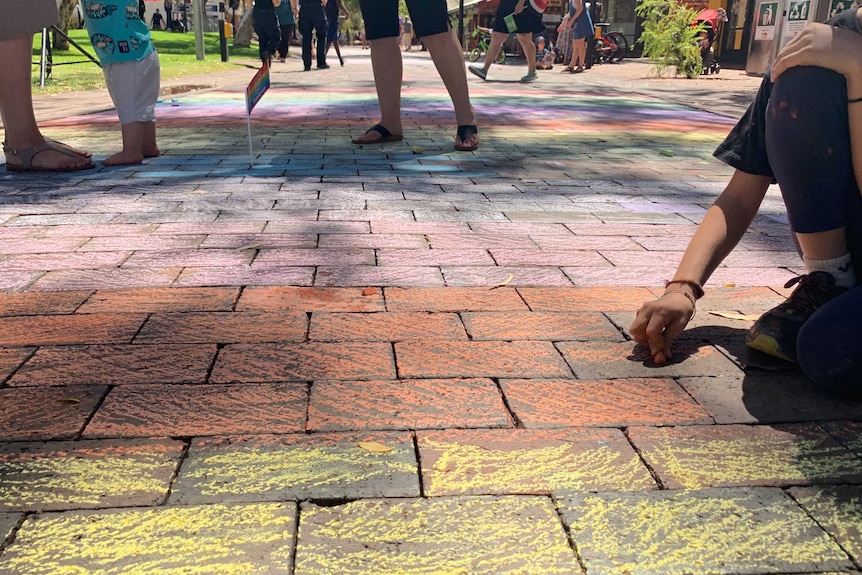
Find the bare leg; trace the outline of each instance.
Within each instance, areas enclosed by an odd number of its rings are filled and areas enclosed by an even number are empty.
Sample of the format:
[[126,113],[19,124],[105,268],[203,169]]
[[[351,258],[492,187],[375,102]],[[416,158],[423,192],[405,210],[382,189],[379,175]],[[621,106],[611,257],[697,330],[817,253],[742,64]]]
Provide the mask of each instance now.
[[[402,133],[401,114],[401,89],[403,66],[400,53],[398,36],[370,40],[372,65],[381,116],[380,124],[393,134],[397,135]],[[357,143],[372,142],[380,138],[378,133],[372,131],[354,139]]]
[[143,147],[145,128],[145,124],[151,124],[148,122],[132,122],[121,125],[123,145],[122,151],[115,154],[104,160],[104,165],[119,165],[138,164],[142,162],[144,158]]
[[446,32],[425,37],[424,39],[433,61],[449,93],[455,109],[457,125],[475,125],[475,115],[470,100],[467,80],[460,48],[453,30]]
[[[32,102],[31,80],[32,34],[13,39],[0,41],[0,114],[3,120],[6,144],[10,149],[28,150],[41,143],[45,140],[36,123]],[[71,156],[49,149],[36,154],[33,159],[33,168],[68,168],[92,165],[91,161],[83,156],[84,152],[63,146],[81,157]],[[20,166],[20,159],[16,159],[14,155],[8,155],[6,161]]]
[[145,158],[158,157],[161,153],[158,147],[156,137],[156,124],[154,120],[153,122],[143,122],[142,149],[142,153]]
[[333,46],[338,57],[340,62],[340,65],[343,66],[344,64],[344,60],[342,56],[340,51],[340,47],[337,40],[330,43]]
[[585,64],[586,56],[586,39],[579,39],[577,40],[573,40],[574,44],[573,43],[574,48],[572,60],[572,67],[576,66],[581,69]]
[[527,59],[528,67],[528,72],[535,72],[536,68],[536,48],[532,41],[532,35],[528,33],[524,34],[518,33],[517,37]]
[[485,59],[483,63],[483,69],[487,72],[492,64],[498,57],[503,44],[508,36],[507,34],[495,31],[492,32],[491,41],[485,56]]
[[803,254],[809,258],[819,260],[826,260],[840,257],[847,253],[846,232],[845,228],[839,228],[815,233],[797,233],[795,234]]

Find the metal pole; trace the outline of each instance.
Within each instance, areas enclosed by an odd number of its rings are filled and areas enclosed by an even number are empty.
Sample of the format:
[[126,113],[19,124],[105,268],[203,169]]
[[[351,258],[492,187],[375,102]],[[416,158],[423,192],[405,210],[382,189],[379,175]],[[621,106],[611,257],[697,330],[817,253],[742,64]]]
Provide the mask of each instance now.
[[458,32],[458,36],[459,42],[462,46],[463,51],[464,35],[464,0],[459,0],[459,13]]
[[226,35],[225,32],[225,6],[224,2],[219,2],[218,9],[219,37],[221,61],[223,62],[227,62],[229,58]]
[[196,55],[196,60],[204,60],[205,58],[204,38],[205,24],[205,19],[204,0],[193,0],[193,20],[195,37]]
[[45,85],[46,73],[47,43],[48,33],[47,29],[43,29],[42,32],[41,59],[40,57],[40,88],[44,89]]

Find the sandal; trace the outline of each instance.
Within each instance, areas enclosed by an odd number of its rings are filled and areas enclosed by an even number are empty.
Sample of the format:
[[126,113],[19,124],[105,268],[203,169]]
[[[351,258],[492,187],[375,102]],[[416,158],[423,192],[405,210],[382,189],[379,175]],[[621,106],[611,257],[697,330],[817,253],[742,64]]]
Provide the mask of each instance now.
[[72,158],[81,159],[90,159],[63,145],[54,142],[50,140],[46,140],[27,150],[20,150],[10,147],[4,142],[3,145],[3,151],[8,156],[15,156],[21,158],[21,165],[10,165],[7,160],[6,167],[7,171],[38,172],[68,172],[95,168],[95,164],[91,161],[85,164],[68,166],[46,167],[33,167],[33,159],[40,153],[49,150],[55,151]]
[[[458,151],[472,151],[478,149],[478,130],[476,125],[460,125],[457,129],[457,133],[454,148]],[[472,140],[471,136],[476,136],[476,138]],[[466,143],[470,140],[474,143]]]
[[575,69],[572,67],[566,67],[561,70],[561,73],[574,73]]
[[91,158],[92,154],[85,150],[81,150],[76,148],[72,146],[56,140],[49,138],[45,138],[45,140],[63,148],[68,151],[78,156],[85,158]]
[[388,142],[399,141],[403,140],[403,135],[399,134],[393,134],[386,128],[380,124],[376,124],[366,131],[364,135],[366,135],[372,132],[377,132],[380,136],[380,138],[373,140],[361,140],[357,138],[352,139],[352,144],[374,144]]

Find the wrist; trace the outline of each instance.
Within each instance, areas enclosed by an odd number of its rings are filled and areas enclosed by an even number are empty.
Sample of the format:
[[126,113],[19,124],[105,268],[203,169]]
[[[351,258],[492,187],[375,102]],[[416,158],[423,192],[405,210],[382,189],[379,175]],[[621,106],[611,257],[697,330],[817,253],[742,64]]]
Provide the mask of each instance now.
[[704,296],[704,292],[703,288],[699,282],[693,280],[681,279],[675,279],[665,283],[666,292],[671,290],[678,291],[684,291],[695,300],[702,298]]

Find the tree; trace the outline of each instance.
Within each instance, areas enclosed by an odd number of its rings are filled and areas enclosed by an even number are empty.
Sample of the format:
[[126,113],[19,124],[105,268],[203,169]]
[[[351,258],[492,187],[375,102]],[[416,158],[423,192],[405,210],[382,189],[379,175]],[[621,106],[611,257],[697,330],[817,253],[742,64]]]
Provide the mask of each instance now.
[[644,19],[643,31],[639,40],[644,46],[644,55],[648,58],[655,68],[657,74],[660,78],[668,67],[673,67],[676,74],[692,78],[698,77],[702,71],[702,60],[698,43],[699,35],[705,28],[703,23],[695,23],[698,12],[687,7],[677,0],[640,0],[635,12]]
[[[62,0],[58,6],[59,14],[59,21],[57,26],[64,34],[68,34],[69,27],[69,23],[78,0]],[[54,49],[59,50],[69,50],[70,46],[66,38],[55,32],[52,35],[52,44]]]

